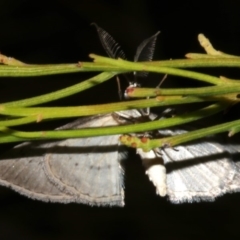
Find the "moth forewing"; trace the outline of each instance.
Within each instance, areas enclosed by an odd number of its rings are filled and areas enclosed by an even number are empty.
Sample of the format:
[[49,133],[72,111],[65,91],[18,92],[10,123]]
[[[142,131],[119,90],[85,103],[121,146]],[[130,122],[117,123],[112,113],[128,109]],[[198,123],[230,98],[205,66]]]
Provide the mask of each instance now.
[[[103,136],[97,137],[69,139],[60,141],[50,141],[43,143],[25,143],[17,146],[0,157],[0,185],[9,187],[23,195],[27,196],[33,199],[45,201],[66,203],[73,202],[99,206],[124,206],[124,193],[123,170],[121,166],[121,161],[127,156],[123,153],[124,149],[119,144],[119,135]],[[79,119],[60,128],[61,129],[111,126],[119,124],[110,114],[99,116]]]

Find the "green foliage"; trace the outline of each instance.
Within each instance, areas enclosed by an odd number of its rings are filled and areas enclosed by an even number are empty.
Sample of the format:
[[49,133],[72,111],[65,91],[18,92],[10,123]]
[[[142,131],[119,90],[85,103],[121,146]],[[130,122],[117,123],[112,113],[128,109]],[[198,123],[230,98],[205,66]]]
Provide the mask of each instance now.
[[[0,143],[24,141],[29,140],[50,139],[73,138],[118,134],[135,133],[142,132],[169,127],[191,122],[217,113],[239,102],[240,82],[237,80],[233,80],[221,77],[217,77],[189,70],[195,67],[240,67],[240,57],[229,55],[215,50],[210,43],[204,36],[200,34],[199,39],[200,43],[208,54],[189,53],[186,55],[187,59],[175,60],[144,62],[131,62],[120,59],[112,59],[91,54],[90,57],[93,58],[93,62],[82,62],[70,64],[44,65],[36,65],[26,64],[15,59],[0,55],[0,62],[3,63],[0,67],[0,77],[14,77],[37,76],[75,72],[101,72],[95,76],[80,83],[58,91],[27,99],[0,104],[0,114],[8,117],[7,120],[0,120]],[[122,102],[88,106],[66,107],[36,107],[37,105],[49,102],[78,93],[102,83],[121,73],[130,72],[134,71],[145,71],[178,76],[208,83],[212,85],[208,87],[192,88],[176,88],[172,89],[156,88],[130,88],[127,90],[128,96],[136,100]],[[166,119],[128,125],[89,129],[67,130],[36,132],[24,132],[15,130],[10,127],[31,123],[38,123],[49,119],[82,116],[86,116],[109,113],[116,111],[142,108],[185,104],[203,102],[210,103],[207,107],[185,114]],[[171,137],[159,139],[152,139],[131,137],[124,135],[120,139],[123,144],[134,147],[140,147],[147,151],[157,147],[166,146],[173,146],[209,135],[228,131],[230,137],[239,131],[240,122],[239,120],[194,131]]]

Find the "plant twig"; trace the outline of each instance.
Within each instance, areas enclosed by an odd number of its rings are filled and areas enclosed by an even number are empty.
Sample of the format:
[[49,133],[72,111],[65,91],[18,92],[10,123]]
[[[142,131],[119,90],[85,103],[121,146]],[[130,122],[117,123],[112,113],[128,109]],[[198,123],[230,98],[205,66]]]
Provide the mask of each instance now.
[[74,86],[69,87],[50,93],[42,95],[27,99],[16,101],[6,103],[2,103],[1,106],[14,107],[27,107],[45,103],[63,98],[83,91],[104,82],[105,81],[110,79],[117,73],[109,72],[103,72],[93,77],[78,84],[72,85]]
[[[39,140],[46,139],[56,139],[73,138],[86,137],[99,136],[120,134],[136,132],[150,131],[152,130],[164,128],[194,121],[217,113],[224,109],[229,105],[225,104],[214,104],[204,108],[187,114],[183,114],[179,116],[168,119],[164,119],[147,122],[143,123],[127,125],[119,126],[91,128],[92,129],[79,129],[71,130],[47,131],[27,132],[19,131],[11,129],[4,127],[0,127],[0,143],[3,143],[7,141]],[[9,136],[13,136],[10,139]]]
[[121,136],[120,140],[124,145],[135,148],[141,148],[144,150],[143,151],[147,152],[153,149],[161,147],[163,148],[168,147],[173,147],[177,145],[192,141],[198,139],[205,137],[209,135],[216,134],[223,132],[229,132],[228,136],[232,136],[239,131],[240,120],[236,120],[231,122],[225,123],[210,127],[185,133],[179,135],[158,139],[140,138],[132,136],[126,135]]

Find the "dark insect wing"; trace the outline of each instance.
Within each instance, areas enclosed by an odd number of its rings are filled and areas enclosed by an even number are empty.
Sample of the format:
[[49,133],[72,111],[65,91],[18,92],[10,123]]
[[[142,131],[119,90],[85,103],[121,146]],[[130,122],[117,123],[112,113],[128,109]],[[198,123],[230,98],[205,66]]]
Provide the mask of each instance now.
[[96,27],[101,43],[109,57],[114,58],[119,58],[126,59],[125,53],[122,51],[120,45],[114,40],[112,36],[103,29],[98,26],[97,24],[93,23],[91,24]]
[[[134,57],[134,61],[137,62],[146,61],[150,61],[152,60],[155,49],[156,39],[157,41],[157,36],[158,36],[160,32],[158,30],[158,32],[149,38],[145,40],[139,45],[137,49],[136,54]],[[134,74],[140,77],[146,77],[148,74],[148,72],[135,72]]]

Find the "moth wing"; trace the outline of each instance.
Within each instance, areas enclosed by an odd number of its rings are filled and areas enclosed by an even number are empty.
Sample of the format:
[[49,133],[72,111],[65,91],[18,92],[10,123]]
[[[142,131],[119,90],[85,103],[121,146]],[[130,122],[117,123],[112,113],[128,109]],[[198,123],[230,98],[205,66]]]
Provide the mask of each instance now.
[[[113,136],[98,137],[57,141],[45,143],[25,143],[17,146],[1,157],[0,164],[0,185],[7,186],[18,192],[31,198],[45,201],[60,202],[77,202],[86,203],[92,205],[124,205],[123,198],[124,198],[123,185],[123,171],[120,166],[120,161],[124,154],[123,152],[119,153],[118,136]],[[65,126],[59,129],[67,129],[71,127],[81,128],[86,127],[117,125],[111,114],[98,117],[81,119]]]
[[[167,169],[167,191],[170,201],[176,203],[202,201],[202,200],[209,201],[214,201],[216,197],[220,196],[228,192],[239,191],[240,189],[240,181],[236,181],[233,179],[240,179],[239,172],[236,165],[231,156],[232,154],[225,147],[225,146],[215,141],[203,140],[200,142],[175,147],[174,149],[170,148],[166,148],[161,151],[163,159]],[[171,135],[187,132],[185,131],[181,130],[171,132]],[[165,130],[170,132],[172,130]]]
[[[36,148],[32,148],[32,143],[25,143],[19,145],[10,151],[5,154],[1,156],[0,163],[0,185],[8,187],[30,198],[44,201],[61,202],[69,202],[73,199],[71,196],[66,194],[61,191],[47,179],[43,167],[43,161],[42,163],[43,156],[40,155],[43,154],[42,150]],[[49,147],[46,144],[44,147],[45,148]]]
[[[117,205],[122,206],[124,205],[123,174],[123,170],[120,163],[125,156],[124,152],[119,145],[118,141],[119,135],[115,135],[111,136],[107,136],[73,139],[68,139],[57,146],[44,156],[44,166],[45,172],[50,182],[57,186],[60,190],[75,197],[76,202],[85,203],[92,205]],[[85,124],[81,125],[81,127],[93,127],[100,126],[117,125],[111,114],[106,116],[89,121]]]

